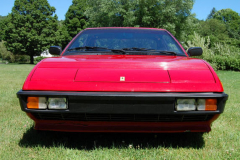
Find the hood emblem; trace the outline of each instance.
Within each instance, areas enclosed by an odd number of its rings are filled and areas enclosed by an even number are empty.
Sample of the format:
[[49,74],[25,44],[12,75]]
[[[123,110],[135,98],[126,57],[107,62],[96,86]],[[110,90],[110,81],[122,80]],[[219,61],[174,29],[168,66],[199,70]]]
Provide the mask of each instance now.
[[121,76],[120,79],[120,81],[125,81],[125,77],[123,76]]

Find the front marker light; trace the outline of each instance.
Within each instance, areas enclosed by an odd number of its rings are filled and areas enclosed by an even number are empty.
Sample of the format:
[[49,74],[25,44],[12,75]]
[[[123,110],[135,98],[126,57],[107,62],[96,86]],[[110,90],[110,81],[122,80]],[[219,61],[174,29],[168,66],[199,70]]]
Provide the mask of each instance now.
[[67,109],[67,102],[66,98],[49,98],[48,101],[49,102],[48,107],[50,109]]
[[212,111],[216,111],[217,109],[217,99],[198,99],[197,104],[198,104],[197,106],[197,110]]
[[179,99],[177,100],[176,109],[178,111],[191,111],[196,110],[195,99]]
[[27,108],[30,109],[46,109],[47,107],[47,101],[46,97],[28,97],[27,100]]

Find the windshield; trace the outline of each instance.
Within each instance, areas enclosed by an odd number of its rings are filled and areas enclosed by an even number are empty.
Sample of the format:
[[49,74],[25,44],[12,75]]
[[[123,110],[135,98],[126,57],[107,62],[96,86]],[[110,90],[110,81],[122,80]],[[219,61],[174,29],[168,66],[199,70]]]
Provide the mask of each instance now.
[[120,54],[118,53],[127,54],[131,54],[131,53],[135,55],[149,53],[154,53],[165,54],[169,53],[169,55],[181,55],[185,56],[185,54],[181,48],[178,44],[172,37],[169,33],[163,30],[133,29],[90,29],[88,30],[84,30],[70,45],[66,50],[66,52],[62,55],[84,55],[101,53],[104,54]]

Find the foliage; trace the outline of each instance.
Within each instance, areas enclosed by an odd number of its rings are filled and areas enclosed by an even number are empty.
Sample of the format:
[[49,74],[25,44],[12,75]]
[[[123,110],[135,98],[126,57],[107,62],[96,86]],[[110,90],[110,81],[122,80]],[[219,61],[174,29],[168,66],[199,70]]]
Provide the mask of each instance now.
[[5,46],[4,41],[3,41],[1,42],[0,43],[0,59],[1,57],[2,61],[6,61],[12,63],[18,62],[19,63],[29,63],[29,56],[25,55],[15,55],[9,51],[7,49]]
[[134,14],[134,10],[136,9],[137,1],[135,0],[126,1],[128,0],[122,0],[118,1],[114,0],[108,1],[110,0],[97,0],[95,1],[88,1],[88,6],[89,6],[86,12],[87,17],[89,17],[89,21],[88,26],[91,27],[119,27],[128,26],[130,27],[135,25],[134,22],[136,18]]
[[46,58],[46,57],[39,56],[35,58],[34,59],[34,64],[35,64]]
[[16,0],[12,9],[12,13],[8,15],[9,19],[9,22],[5,31],[5,38],[7,49],[17,55],[30,55],[30,63],[34,64],[33,63],[33,56],[38,55],[44,50],[49,47],[50,44],[54,44],[56,38],[55,33],[58,28],[57,16],[53,15],[55,11],[55,8],[50,6],[46,0]]
[[65,16],[65,18],[64,25],[65,25],[68,32],[71,38],[73,38],[77,33],[81,31],[81,30],[86,28],[87,20],[88,19],[84,13],[86,11],[87,5],[86,0],[73,0],[72,3],[72,4],[69,8]]
[[182,33],[181,37],[177,39],[183,44],[181,45],[185,46],[183,47],[186,48],[186,42],[193,39],[194,32],[198,31],[200,28],[200,23],[203,22],[199,20],[195,17],[196,15],[194,14],[192,14],[188,16],[186,22],[184,22],[188,25],[185,26],[185,28]]
[[[240,15],[236,12],[230,9],[224,9],[217,11],[214,7],[210,12],[206,21],[198,20],[195,15],[190,13],[193,6],[194,0],[105,0],[72,0],[72,4],[65,15],[66,19],[63,21],[57,21],[57,15],[53,16],[56,8],[49,6],[47,0],[16,0],[11,14],[6,17],[0,16],[0,42],[3,38],[6,42],[6,47],[10,52],[4,51],[4,56],[11,62],[22,61],[27,57],[19,55],[29,55],[31,58],[31,63],[33,63],[33,56],[38,55],[51,45],[57,45],[64,48],[77,33],[87,27],[139,27],[162,28],[169,30],[183,45],[185,49],[190,46],[202,46],[204,50],[203,58],[210,62],[215,68],[224,69],[239,70],[238,63],[238,55],[240,48]],[[224,50],[229,48],[230,52]],[[227,56],[229,52],[232,56]],[[225,54],[220,54],[220,52]]]
[[210,19],[205,21],[200,22],[200,25],[198,30],[197,30],[200,35],[207,38],[208,37],[209,37],[211,41],[211,45],[212,47],[213,43],[220,42],[224,42],[229,38],[227,29],[225,24],[220,21],[221,20],[214,19]]
[[6,27],[7,21],[7,17],[5,16],[0,16],[0,42],[3,40],[5,32],[4,34],[4,31]]
[[228,45],[227,44],[215,43],[213,50],[215,54],[215,56],[210,60],[214,63],[218,64],[218,69],[225,70],[240,70],[240,49],[235,47],[231,47]]
[[4,20],[6,17],[7,16],[1,16],[0,14],[0,21]]
[[72,37],[70,36],[68,31],[67,30],[66,26],[63,24],[64,25],[59,25],[59,29],[57,30],[55,38],[56,38],[55,41],[55,45],[62,46],[60,47],[65,48],[70,41],[71,41]]
[[198,22],[199,24],[199,28],[195,30],[198,34],[205,38],[209,37],[211,41],[210,48],[214,46],[214,43],[225,43],[235,47],[240,47],[240,17],[237,12],[233,11],[230,9],[225,9],[218,11],[214,8],[213,8],[208,17],[206,21],[202,21]]
[[15,62],[15,59],[13,53],[12,53],[9,51],[7,49],[4,44],[4,41],[1,41],[0,44],[0,58],[3,60],[10,62]]
[[226,24],[228,32],[229,32],[229,35],[231,38],[240,39],[240,15],[236,12],[230,9],[223,9],[221,10],[216,12],[213,16],[214,19],[217,19],[221,21]]
[[213,19],[214,15],[217,11],[215,7],[214,6],[207,18],[207,20],[212,19]]
[[97,0],[95,1],[88,1],[88,6],[86,14],[89,18],[88,26],[93,27],[108,27],[113,26],[117,27],[134,26],[143,27],[164,28],[168,30],[178,38],[181,37],[182,33],[187,26],[186,22],[192,8],[193,4],[193,0],[184,0],[186,1],[178,0],[171,1],[167,0],[150,0],[152,1],[144,0],[117,0],[119,1],[114,0],[108,1],[110,0]]
[[24,64],[25,63],[29,63],[30,62],[29,57],[30,56],[24,55],[14,55],[15,60],[11,63],[20,63]]
[[202,47],[203,51],[203,55],[199,58],[202,58],[210,63],[214,69],[227,70],[235,70],[240,71],[240,49],[235,47],[230,46],[224,43],[214,43],[214,47],[210,48],[210,38],[208,37],[207,39],[203,37],[202,37],[196,33],[194,33],[194,37],[192,41],[188,41],[187,43],[188,45],[187,46],[188,48],[196,46],[201,47]]
[[214,54],[212,50],[210,48],[210,41],[209,36],[206,40],[204,37],[202,37],[195,32],[194,31],[194,35],[192,41],[187,41],[187,46],[186,46],[187,48],[194,47],[201,47],[203,50],[203,54],[200,58],[206,59],[206,57],[210,57],[214,56]]

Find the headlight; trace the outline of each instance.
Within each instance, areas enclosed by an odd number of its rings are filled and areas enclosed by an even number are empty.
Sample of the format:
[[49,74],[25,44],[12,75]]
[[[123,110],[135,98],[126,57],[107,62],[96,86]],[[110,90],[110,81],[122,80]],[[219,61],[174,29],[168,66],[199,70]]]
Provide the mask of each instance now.
[[197,106],[197,110],[213,111],[215,111],[217,110],[217,99],[198,99],[197,104],[198,104]]
[[178,111],[191,111],[196,110],[195,99],[179,99],[177,100],[176,109]]
[[48,107],[50,109],[67,109],[67,102],[66,98],[49,98],[48,101],[49,102]]
[[46,109],[47,107],[47,101],[46,97],[28,97],[27,100],[27,108],[30,109]]

